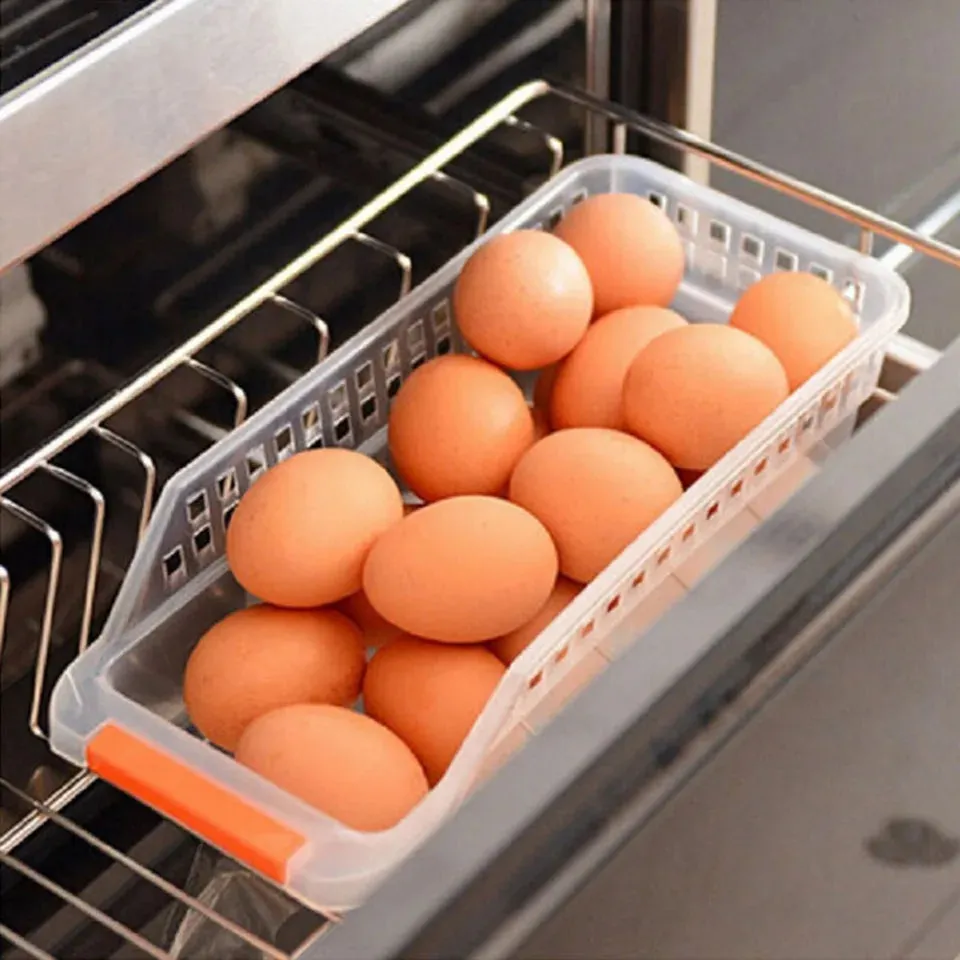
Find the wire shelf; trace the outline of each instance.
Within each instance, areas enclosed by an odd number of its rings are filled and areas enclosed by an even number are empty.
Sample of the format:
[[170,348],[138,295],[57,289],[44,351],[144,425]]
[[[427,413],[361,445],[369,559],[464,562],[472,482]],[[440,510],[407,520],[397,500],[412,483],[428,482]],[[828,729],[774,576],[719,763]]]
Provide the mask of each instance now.
[[[960,250],[681,130],[595,98],[575,88],[538,81],[514,90],[216,319],[133,378],[117,386],[79,418],[44,441],[0,477],[0,510],[39,539],[48,558],[45,581],[36,616],[36,641],[29,700],[24,711],[25,729],[42,745],[46,740],[44,701],[64,657],[53,650],[64,558],[65,533],[20,494],[24,486],[39,476],[85,505],[86,529],[78,631],[73,651],[82,651],[92,639],[106,578],[122,576],[123,570],[110,570],[102,555],[105,524],[115,507],[112,485],[65,464],[71,451],[88,442],[101,446],[139,478],[133,498],[137,542],[143,536],[162,480],[155,461],[138,440],[117,426],[117,417],[172,375],[195,377],[220,394],[226,411],[223,424],[212,423],[182,409],[178,420],[212,442],[243,422],[250,406],[246,387],[211,362],[197,358],[240,323],[272,311],[311,330],[316,348],[309,362],[320,362],[329,350],[330,338],[325,320],[281,291],[345,244],[356,244],[396,265],[398,299],[408,294],[414,278],[411,256],[375,236],[374,221],[427,180],[444,185],[470,202],[475,214],[471,236],[480,236],[488,225],[491,206],[487,196],[443,169],[478,141],[504,125],[541,142],[547,162],[544,174],[552,177],[565,163],[562,141],[518,116],[525,107],[550,96],[582,109],[614,152],[623,152],[631,131],[706,160],[841,218],[859,228],[859,248],[869,249],[876,235],[960,269]],[[282,959],[291,955],[256,932],[252,932],[65,815],[64,808],[86,792],[95,779],[87,771],[61,771],[56,788],[36,791],[3,777],[0,786],[22,813],[0,836],[0,865],[126,942],[138,955],[165,958],[175,955],[31,865],[21,853],[26,840],[44,823],[63,832],[152,887],[173,904],[200,918],[260,956]],[[11,654],[6,644],[6,631],[18,585],[7,564],[0,566],[0,667]],[[0,942],[20,956],[47,958],[51,956],[5,917],[0,927]],[[327,924],[340,922],[338,915],[315,909],[305,937],[316,937]],[[303,372],[275,364],[286,383]],[[912,354],[920,368],[936,358],[933,352]]]

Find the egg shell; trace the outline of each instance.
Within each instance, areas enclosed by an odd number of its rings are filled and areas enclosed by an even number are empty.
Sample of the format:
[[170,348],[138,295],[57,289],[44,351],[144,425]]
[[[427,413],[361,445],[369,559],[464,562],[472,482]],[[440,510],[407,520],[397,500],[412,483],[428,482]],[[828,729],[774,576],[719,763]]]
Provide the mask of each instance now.
[[300,704],[279,708],[255,720],[246,728],[237,747],[236,759],[251,770],[343,824],[358,831],[371,832],[387,830],[404,818],[424,797],[429,789],[422,767],[410,749],[397,735],[371,718],[344,708],[326,705]]
[[260,715],[287,704],[308,702],[350,705],[358,698],[366,664],[364,646],[359,628],[346,617],[330,609],[295,610],[259,605],[234,612],[213,626],[201,638],[188,659],[184,677],[183,695],[189,718],[204,736],[225,750],[233,750],[244,728]]
[[368,648],[378,648],[402,635],[403,631],[386,620],[373,608],[364,592],[361,590],[336,604],[337,609],[354,622],[361,631],[364,645]]
[[576,428],[558,431],[538,442],[524,455],[511,478],[509,498],[541,520],[557,544],[562,574],[583,584],[594,578],[682,494],[680,482],[671,466],[657,450],[627,434],[604,428]]
[[226,554],[230,568],[240,585],[256,598],[278,606],[308,608],[334,603],[360,589],[363,563],[375,540],[403,517],[403,501],[397,485],[385,469],[369,457],[353,451],[333,448],[301,452],[273,467],[252,486],[240,500],[226,533]]
[[541,609],[534,617],[520,628],[490,642],[489,646],[492,652],[505,664],[509,666],[577,596],[582,589],[582,585],[563,577],[559,577],[554,589]]
[[423,765],[431,786],[440,780],[492,695],[505,672],[505,666],[484,646],[441,644],[407,636],[394,641],[377,652],[371,661],[364,686],[364,703],[367,714],[387,726],[407,744]]
[[624,418],[630,432],[658,448],[676,468],[693,471],[707,470],[777,408],[789,394],[788,378],[775,354],[757,339],[737,329],[720,324],[693,324],[660,335],[638,354],[628,372],[624,387]]
[[454,311],[461,333],[476,351],[499,365],[516,370],[533,370],[554,363],[573,348],[585,331],[593,313],[593,291],[585,266],[571,248],[551,234],[536,230],[520,230],[494,237],[477,250],[465,264],[455,286],[453,297]]
[[546,529],[534,516],[514,504],[490,496],[454,497],[425,506],[386,533],[372,549],[364,569],[363,588],[372,606],[386,619],[411,634],[445,643],[481,643],[517,628],[535,615],[551,592],[557,575],[557,551]]
[[484,360],[466,355],[449,355],[433,359],[414,371],[398,391],[389,416],[388,437],[390,451],[398,472],[416,495],[427,501],[465,494],[495,495],[503,489],[518,459],[534,440],[534,422],[522,390],[506,373]]
[[756,337],[774,352],[786,371],[791,392],[802,385],[857,336],[857,323],[849,302],[827,281],[810,273],[781,271],[766,276],[749,287],[741,296],[730,318],[730,325]]
[[625,377],[634,357],[654,338],[664,332],[686,325],[686,321],[674,311],[658,306],[641,306],[618,309],[595,321],[575,348],[558,366],[551,396],[551,423],[558,429],[577,427],[603,427],[614,429],[624,429],[622,396]]
[[638,305],[668,306],[678,289],[684,270],[684,251],[678,232],[665,213],[647,199],[633,194],[608,193],[592,196],[572,208],[555,228],[554,235],[568,243],[579,255],[586,267],[593,286],[595,315],[601,316],[620,308]]

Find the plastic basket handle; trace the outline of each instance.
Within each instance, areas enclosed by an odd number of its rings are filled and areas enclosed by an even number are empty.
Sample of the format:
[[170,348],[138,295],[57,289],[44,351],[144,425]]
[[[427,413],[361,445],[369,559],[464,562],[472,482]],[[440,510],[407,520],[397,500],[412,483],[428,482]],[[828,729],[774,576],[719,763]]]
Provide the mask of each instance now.
[[305,837],[196,771],[115,724],[107,724],[93,736],[86,748],[87,764],[94,773],[177,822],[239,861],[281,884],[287,883],[289,861],[306,843]]

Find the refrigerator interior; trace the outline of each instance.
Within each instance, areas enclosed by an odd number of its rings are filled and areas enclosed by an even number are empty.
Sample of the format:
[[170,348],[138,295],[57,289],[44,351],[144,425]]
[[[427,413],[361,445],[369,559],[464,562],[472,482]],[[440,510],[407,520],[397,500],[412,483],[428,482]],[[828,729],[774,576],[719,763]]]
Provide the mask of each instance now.
[[[179,827],[51,756],[44,740],[45,705],[58,671],[97,633],[164,481],[471,240],[548,176],[562,147],[566,161],[601,143],[582,109],[559,97],[538,100],[422,183],[281,291],[306,311],[249,317],[209,336],[209,325],[492,104],[525,82],[546,74],[650,110],[676,99],[676,86],[632,75],[616,43],[609,50],[610,80],[588,51],[590,32],[604,31],[603,3],[417,1],[384,5],[385,20],[256,104],[30,257],[28,291],[3,296],[3,352],[17,361],[0,369],[1,647],[0,873],[4,902],[0,947],[3,957],[289,956],[348,918],[302,904],[205,847]],[[910,18],[887,0],[885,17],[867,17],[864,0],[798,22],[797,3],[720,0],[717,16],[714,140],[957,245],[960,147],[947,119],[960,83],[956,58],[940,58],[937,93],[920,75],[922,37],[936,49],[954,39],[940,0],[920,0]],[[21,44],[22,57],[0,63],[8,105],[19,86],[105,31],[116,37],[146,4],[118,4],[107,21],[99,4],[3,0],[2,29],[31,27],[17,17],[40,10],[56,24],[48,43]],[[910,333],[938,350],[956,337],[955,303],[960,284],[955,268],[877,238],[877,252],[901,261],[917,302]],[[730,174],[714,172],[713,184],[831,235],[858,243],[857,229]],[[881,411],[937,354],[903,341],[867,414]],[[891,67],[882,54],[897,35],[911,54],[897,97],[879,96]],[[696,578],[717,565],[766,514],[761,514],[705,556]],[[859,122],[823,107],[846,89]],[[687,4],[663,3],[665,30],[683,22]],[[768,92],[774,82],[792,90],[786,105]],[[653,154],[664,148],[644,137],[631,144]],[[871,155],[868,178],[849,157]],[[901,117],[913,126],[889,137]],[[804,66],[816,54],[822,65],[817,73]],[[69,426],[86,414],[84,430]]]

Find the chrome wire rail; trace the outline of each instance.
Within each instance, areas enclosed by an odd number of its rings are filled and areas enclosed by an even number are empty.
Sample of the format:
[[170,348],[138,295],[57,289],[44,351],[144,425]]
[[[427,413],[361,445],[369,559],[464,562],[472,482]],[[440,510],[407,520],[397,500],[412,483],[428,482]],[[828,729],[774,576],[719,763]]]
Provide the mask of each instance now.
[[[47,520],[17,501],[18,486],[39,472],[83,495],[90,504],[91,522],[78,651],[88,646],[101,568],[101,547],[105,517],[112,507],[98,486],[55,461],[83,438],[92,438],[126,457],[141,473],[137,537],[143,537],[158,488],[157,468],[147,451],[106,423],[174,371],[186,369],[223,391],[233,403],[232,427],[244,421],[248,404],[244,387],[196,356],[240,322],[268,306],[309,325],[317,335],[317,352],[312,362],[322,361],[329,347],[329,333],[322,318],[280,293],[284,288],[345,243],[356,243],[395,262],[399,276],[397,298],[405,296],[412,284],[411,257],[367,232],[371,223],[419,185],[431,179],[470,199],[476,212],[474,237],[485,231],[491,209],[488,197],[445,172],[446,165],[498,127],[505,126],[539,139],[546,152],[550,177],[564,165],[564,148],[560,140],[517,116],[524,108],[545,97],[557,97],[585,110],[600,138],[610,143],[614,152],[624,152],[629,131],[637,132],[832,214],[859,228],[859,248],[869,251],[874,236],[882,236],[907,249],[960,268],[960,250],[699,137],[569,87],[538,80],[519,87],[473,121],[382,192],[212,322],[110,394],[60,432],[48,438],[0,477],[0,508],[47,540],[49,555],[45,593],[38,621],[38,640],[28,724],[32,734],[46,740],[42,707],[51,678],[47,676],[63,555],[63,536]],[[180,903],[272,958],[285,957],[278,949],[228,919],[64,816],[63,808],[90,785],[94,778],[83,770],[50,795],[40,800],[3,779],[0,785],[19,800],[28,813],[0,839],[0,863],[53,894],[128,941],[147,956],[168,958],[169,954],[26,864],[16,853],[19,843],[47,821],[75,836]],[[0,565],[0,659],[11,599],[16,588],[8,569]],[[6,924],[0,926],[0,938],[28,956],[44,958],[50,956]],[[914,352],[921,367],[935,360],[935,351]],[[336,915],[323,913],[325,920],[338,922]]]
[[[286,955],[264,940],[246,930],[238,924],[224,917],[197,898],[186,893],[154,871],[140,864],[123,852],[112,847],[92,833],[0,777],[0,785],[53,824],[65,830],[124,867],[141,879],[151,883],[170,897],[262,952],[265,956],[279,960],[286,960]],[[77,898],[71,899],[65,896],[66,891],[9,854],[0,854],[1,862],[47,889],[99,922],[104,923],[102,912]],[[142,937],[107,917],[109,928],[142,949]],[[151,945],[144,951],[153,956],[170,956]]]

